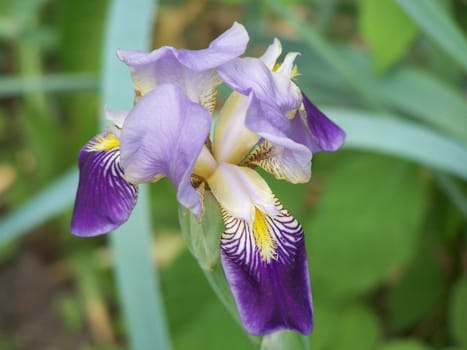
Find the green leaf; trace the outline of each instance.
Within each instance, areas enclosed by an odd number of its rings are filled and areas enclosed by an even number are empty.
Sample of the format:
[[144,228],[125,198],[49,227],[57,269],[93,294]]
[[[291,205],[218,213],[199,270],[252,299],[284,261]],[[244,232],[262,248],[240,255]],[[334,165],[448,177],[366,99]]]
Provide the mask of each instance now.
[[359,75],[347,62],[332,45],[331,45],[318,33],[310,26],[306,22],[302,20],[295,14],[284,4],[280,1],[270,0],[265,0],[269,7],[279,16],[285,19],[297,32],[303,39],[304,43],[308,45],[310,49],[316,52],[328,66],[332,68],[345,83],[356,91],[368,105],[377,109],[381,109],[382,105],[366,81],[361,79]]
[[416,22],[422,31],[440,47],[444,50],[467,71],[467,41],[462,32],[447,14],[438,1],[434,0],[412,1],[414,0],[395,0],[408,16],[409,16]]
[[221,304],[217,303],[210,303],[197,317],[188,328],[185,328],[183,332],[174,339],[174,349],[184,350],[188,349],[193,350],[220,349],[224,350],[255,349],[238,324],[237,325]]
[[414,262],[410,265],[401,278],[388,292],[385,299],[387,313],[391,328],[396,331],[401,331],[416,324],[421,318],[430,312],[443,295],[445,284],[444,272],[436,261],[435,256],[434,249],[431,244],[427,244],[426,238],[419,249],[419,253]]
[[0,79],[0,97],[8,97],[26,94],[36,92],[66,92],[96,90],[98,86],[98,80],[93,74],[77,73],[75,74],[50,74],[34,77],[2,76]]
[[201,270],[191,255],[186,251],[162,272],[162,282],[165,293],[165,300],[175,349],[248,349],[253,348],[246,334],[214,295],[212,289],[205,279]]
[[412,21],[400,8],[393,0],[381,0],[377,1],[371,0],[360,0],[360,10],[359,23],[360,31],[367,42],[374,59],[375,67],[378,72],[382,72],[401,59],[414,39],[417,33],[417,27]]
[[309,347],[308,337],[306,337],[298,333],[291,331],[285,330],[287,331],[280,331],[272,333],[263,337],[260,347],[260,350],[278,350],[291,349],[298,350],[302,349],[307,350]]
[[337,165],[325,180],[325,185],[316,209],[305,226],[305,232],[309,233],[307,244],[315,294],[323,298],[343,299],[367,292],[382,282],[391,271],[405,263],[414,253],[426,204],[426,187],[416,167],[403,161],[378,155],[349,153],[342,162]]
[[416,68],[403,68],[386,75],[375,84],[375,90],[385,103],[390,107],[413,116],[419,120],[457,137],[459,141],[467,142],[467,101],[460,91],[442,81],[431,74]]
[[219,244],[221,235],[224,231],[224,227],[220,211],[219,206],[213,196],[210,192],[205,192],[204,213],[201,223],[196,219],[186,207],[179,206],[179,218],[181,230],[188,248],[197,260],[203,270],[211,271],[215,269],[219,262]]
[[335,304],[329,305],[323,304],[320,299],[315,298],[315,327],[313,332],[310,336],[310,349],[317,350],[373,350],[378,340],[381,336],[381,330],[376,315],[367,307],[359,303],[353,303],[341,305]]
[[[113,254],[115,259],[115,274],[123,311],[127,324],[130,347],[137,350],[152,349],[169,349],[170,345],[157,278],[157,272],[154,268],[151,257],[151,235],[148,194],[144,186],[140,186],[138,203],[133,211],[129,221],[109,236]],[[150,42],[155,7],[152,0],[139,0],[130,2],[126,0],[114,0],[110,5],[103,59],[102,93],[103,104],[116,109],[131,109],[133,97],[133,87],[128,70],[114,55],[118,48],[136,49],[148,49]]]
[[340,109],[324,109],[331,118],[347,132],[345,147],[355,149],[369,150],[392,155],[443,171],[467,180],[467,147],[435,132],[427,128],[388,114]]
[[451,333],[454,338],[460,343],[465,346],[467,346],[467,332],[465,331],[467,323],[467,276],[463,276],[456,284],[452,292],[452,295],[450,300],[449,319],[449,324]]
[[54,183],[38,193],[19,208],[14,211],[8,216],[0,220],[0,245],[4,244],[51,218],[61,213],[70,206],[74,199],[78,182],[78,174],[75,168],[54,181]]
[[383,344],[377,347],[377,350],[430,350],[431,348],[416,340],[393,340],[391,341]]

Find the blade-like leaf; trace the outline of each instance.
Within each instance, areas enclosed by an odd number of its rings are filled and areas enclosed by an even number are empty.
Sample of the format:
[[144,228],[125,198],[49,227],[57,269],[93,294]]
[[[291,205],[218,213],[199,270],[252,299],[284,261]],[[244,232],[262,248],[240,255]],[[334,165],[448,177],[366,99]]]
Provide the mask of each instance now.
[[461,31],[449,17],[444,9],[440,5],[438,1],[434,0],[412,1],[414,0],[395,0],[399,5],[418,25],[422,31],[440,47],[444,50],[467,71],[467,41]]
[[[122,306],[127,323],[129,340],[132,349],[141,350],[158,348],[162,350],[170,348],[170,344],[157,279],[157,272],[152,265],[150,247],[151,236],[148,200],[146,189],[142,187],[139,196],[138,204],[134,210],[129,221],[114,233],[110,234],[110,240],[115,260],[115,270],[117,283],[120,294]],[[145,49],[149,46],[155,8],[152,0],[114,0],[111,4],[110,9],[106,40],[104,49],[102,82],[103,104],[116,109],[120,108],[127,109],[131,108],[133,88],[128,70],[116,57],[116,51],[121,48],[130,49]]]
[[451,174],[461,178],[467,181],[467,147],[435,132],[427,128],[395,117],[387,114],[381,114],[370,112],[332,109],[326,109],[327,114],[347,132],[346,147],[356,149],[362,149],[385,153],[416,162]]
[[63,212],[65,208],[69,208],[74,198],[78,182],[78,174],[75,168],[59,178],[52,184],[34,196],[22,206],[0,221],[0,246],[24,233],[41,224],[50,218],[55,216]]
[[90,74],[76,73],[78,74],[51,74],[35,77],[19,77],[15,76],[9,77],[5,77],[0,78],[0,97],[7,97],[25,94],[35,92],[63,92],[89,90],[96,90],[98,86],[98,81],[96,77]]
[[417,33],[417,28],[411,19],[391,0],[381,0],[377,1],[369,0],[359,0],[360,9],[359,24],[361,33],[368,44],[373,57],[376,70],[380,73],[384,71],[403,57]]

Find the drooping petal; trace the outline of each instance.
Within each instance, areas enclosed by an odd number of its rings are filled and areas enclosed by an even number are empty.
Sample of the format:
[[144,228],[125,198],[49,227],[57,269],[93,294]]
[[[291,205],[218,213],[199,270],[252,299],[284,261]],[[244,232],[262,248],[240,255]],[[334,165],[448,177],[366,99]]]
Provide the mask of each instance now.
[[[253,95],[247,114],[245,121],[245,126],[250,130],[261,136],[264,140],[252,154],[245,161],[245,165],[256,165],[273,174],[276,178],[294,183],[303,183],[309,181],[311,174],[311,165],[312,153],[308,147],[299,141],[297,141],[296,134],[303,132],[301,125],[297,125],[297,117],[290,120],[285,117],[278,109],[271,105],[263,103]],[[266,114],[269,118],[260,118]]]
[[345,141],[345,132],[321,112],[308,98],[303,92],[302,94],[303,98],[303,102],[306,118],[306,125],[311,135],[304,141],[305,143],[313,153],[324,151],[331,152],[335,151],[343,145]]
[[[308,181],[311,173],[310,169],[312,154],[308,147],[294,139],[294,124],[293,117],[301,104],[301,93],[285,72],[291,69],[296,54],[288,55],[287,66],[283,72],[272,72],[261,60],[252,58],[236,59],[219,68],[220,75],[231,88],[249,97],[248,109],[244,118],[246,128],[269,142],[268,152],[261,155],[256,153],[254,162],[246,162],[246,164],[259,165],[279,178],[295,183]],[[269,50],[270,61],[279,52],[280,46],[273,44]],[[260,151],[267,149],[263,147]]]
[[79,182],[71,224],[71,233],[80,236],[93,236],[110,232],[125,222],[128,218],[136,202],[137,196],[137,186],[127,182],[124,177],[120,164],[120,153],[118,139],[112,134],[107,132],[97,136],[81,149],[79,157],[79,167],[80,171]]
[[178,50],[172,47],[163,47],[149,53],[138,51],[130,51],[120,50],[117,54],[122,61],[129,66],[138,95],[143,95],[159,85],[164,84],[173,84],[182,89],[191,100],[204,106],[212,112],[214,107],[216,88],[220,80],[215,70],[217,66],[221,65],[240,55],[245,51],[248,40],[248,34],[242,25],[235,23],[231,28],[211,43],[207,49],[199,50]]
[[242,322],[248,332],[257,335],[264,335],[282,329],[291,329],[307,335],[311,332],[313,325],[313,316],[311,294],[307,258],[304,242],[304,234],[301,226],[277,201],[276,205],[280,214],[274,217],[268,216],[262,213],[257,214],[254,225],[250,225],[243,220],[230,216],[224,210],[223,215],[226,229],[221,239],[221,259],[226,276],[234,296]]
[[[264,139],[254,150],[249,156],[245,162],[245,164],[250,166],[252,165],[261,167],[264,170],[275,176],[278,180],[285,180],[292,183],[303,183],[308,182],[311,176],[311,157],[308,156],[300,157],[301,153],[278,145],[274,145],[270,142]],[[309,154],[305,150],[303,154]]]
[[211,117],[208,111],[199,105],[190,101],[178,87],[166,84],[159,86],[142,97],[130,112],[125,120],[121,135],[121,162],[126,178],[135,183],[149,182],[167,176],[177,189],[177,198],[180,203],[192,211],[195,216],[200,217],[202,208],[199,195],[192,186],[190,180],[194,166],[208,135],[210,128]]

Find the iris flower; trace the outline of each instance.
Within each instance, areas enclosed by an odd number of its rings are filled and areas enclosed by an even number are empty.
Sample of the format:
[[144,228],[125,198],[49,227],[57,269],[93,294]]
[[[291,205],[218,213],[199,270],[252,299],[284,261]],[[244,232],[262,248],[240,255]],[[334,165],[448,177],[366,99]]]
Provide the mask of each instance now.
[[[120,50],[118,56],[129,68],[135,85],[136,103],[128,113],[108,111],[108,118],[114,123],[105,132],[95,137],[81,150],[79,158],[80,178],[71,228],[75,235],[92,236],[109,232],[126,221],[136,201],[138,184],[152,182],[167,176],[176,189],[179,203],[190,210],[199,221],[203,219],[203,199],[206,191],[210,191],[218,202],[225,227],[220,242],[221,262],[245,329],[252,334],[263,335],[281,329],[290,329],[305,334],[312,332],[313,314],[308,265],[303,230],[300,224],[284,207],[255,168],[259,167],[280,179],[295,183],[304,183],[310,180],[312,155],[318,152],[336,150],[344,143],[345,133],[313,104],[293,81],[297,70],[294,63],[298,53],[288,53],[282,62],[277,62],[282,50],[277,38],[260,58],[240,57],[246,49],[248,35],[242,25],[235,23],[230,29],[210,44],[207,49],[194,51],[164,47],[149,53]],[[233,91],[218,113],[214,116],[217,85],[223,83]]]

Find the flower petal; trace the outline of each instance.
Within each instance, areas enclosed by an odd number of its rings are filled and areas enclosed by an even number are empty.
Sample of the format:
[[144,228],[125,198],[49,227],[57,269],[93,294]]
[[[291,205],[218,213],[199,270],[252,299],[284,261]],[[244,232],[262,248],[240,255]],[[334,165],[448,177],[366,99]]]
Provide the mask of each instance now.
[[275,145],[264,139],[253,152],[249,156],[245,162],[246,165],[251,166],[251,165],[258,166],[273,175],[280,180],[285,180],[292,183],[304,183],[308,182],[311,176],[311,158],[308,152],[304,151],[305,156],[301,157],[301,153],[281,146]]
[[[280,214],[274,217],[263,214],[258,214],[254,225],[249,225],[243,220],[229,216],[224,210],[223,215],[226,229],[221,239],[221,259],[227,279],[234,296],[242,322],[248,332],[257,335],[263,335],[282,329],[291,329],[307,335],[311,332],[313,325],[313,316],[311,294],[307,258],[304,242],[304,233],[300,224],[276,200],[276,205]],[[268,261],[262,253],[260,239],[260,235],[269,235],[273,242],[265,240],[266,244],[274,244],[275,251],[272,258]],[[263,220],[258,224],[256,220]],[[254,232],[259,230],[264,232]]]
[[201,104],[213,113],[216,96],[216,88],[220,80],[215,70],[217,66],[221,65],[240,55],[245,51],[248,40],[248,34],[242,25],[235,23],[231,28],[211,43],[207,49],[199,50],[178,50],[172,47],[163,47],[149,53],[138,51],[131,51],[119,50],[117,54],[120,59],[130,67],[131,75],[136,87],[137,95],[143,95],[159,85],[164,84],[174,84],[181,88],[192,101]]
[[280,41],[276,38],[275,37],[272,44],[268,46],[268,47],[264,53],[260,58],[260,60],[264,62],[268,68],[272,71],[274,68],[277,61],[277,60],[281,54],[282,50],[282,47]]
[[79,165],[80,173],[79,182],[71,224],[71,233],[80,236],[93,236],[110,232],[125,222],[128,218],[136,202],[137,196],[137,187],[125,180],[120,164],[120,153],[118,145],[118,140],[112,133],[103,133],[92,140],[81,149],[79,157]]
[[[218,72],[223,81],[232,89],[245,95],[249,95],[252,91],[257,99],[263,103],[274,105],[284,116],[291,110],[298,109],[301,103],[301,95],[299,90],[290,78],[280,73],[274,73],[266,66],[264,62],[256,58],[247,57],[245,58],[237,58],[219,67]],[[263,118],[268,118],[268,116],[260,116]]]
[[[291,121],[285,117],[276,107],[262,102],[253,95],[245,120],[245,124],[248,129],[261,136],[267,143],[263,141],[259,146],[249,157],[245,162],[246,165],[256,165],[261,167],[272,174],[277,178],[286,180],[292,183],[303,183],[308,181],[311,175],[311,165],[312,153],[307,146],[298,141],[296,137],[298,133],[303,133],[303,126],[296,116]],[[267,118],[261,118],[261,116],[267,116]]]
[[252,225],[255,215],[255,207],[259,208],[270,215],[276,215],[277,213],[275,206],[275,199],[273,194],[269,187],[262,177],[254,170],[246,167],[242,167],[227,163],[220,163],[213,174],[207,180],[211,190],[216,199],[229,215],[239,218]]
[[250,104],[251,98],[234,91],[225,102],[220,112],[215,125],[213,143],[213,153],[216,159],[220,162],[226,162],[234,164],[238,164],[250,153],[252,149],[259,141],[260,137],[245,127],[245,118]]
[[308,98],[303,92],[302,92],[304,109],[306,114],[306,123],[311,135],[304,141],[305,143],[313,153],[324,151],[330,152],[335,151],[343,145],[345,141],[345,132],[338,126],[323,114]]
[[207,49],[199,50],[188,50],[184,49],[178,50],[177,55],[180,62],[191,69],[198,71],[202,71],[208,69],[213,69],[241,55],[245,52],[249,37],[247,32],[243,25],[235,22],[230,29],[225,32],[216,39],[212,41]]
[[199,195],[192,185],[190,179],[197,159],[208,136],[210,128],[211,117],[207,110],[199,105],[190,101],[178,87],[166,84],[159,86],[147,94],[143,96],[130,112],[125,120],[121,135],[121,162],[126,178],[135,183],[149,182],[167,175],[178,191],[177,195],[178,201],[193,212],[195,216],[200,217],[202,208]]

